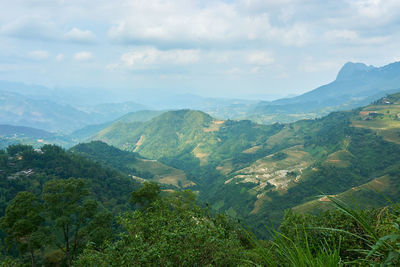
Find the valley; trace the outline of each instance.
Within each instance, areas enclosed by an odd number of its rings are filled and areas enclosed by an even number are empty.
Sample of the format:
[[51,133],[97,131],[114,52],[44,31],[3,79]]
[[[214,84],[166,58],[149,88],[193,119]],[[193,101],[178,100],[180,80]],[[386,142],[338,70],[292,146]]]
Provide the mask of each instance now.
[[399,51],[400,1],[362,0],[351,1],[263,0],[152,0],[82,1],[19,0],[2,2],[0,10],[0,267],[85,267],[178,266],[277,267],[400,266],[400,56]]

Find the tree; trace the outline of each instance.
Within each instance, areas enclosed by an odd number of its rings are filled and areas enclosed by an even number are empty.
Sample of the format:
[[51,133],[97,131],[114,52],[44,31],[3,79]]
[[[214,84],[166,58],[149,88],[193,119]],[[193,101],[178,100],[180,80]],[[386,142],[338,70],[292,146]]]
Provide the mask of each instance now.
[[41,215],[43,208],[37,197],[33,194],[29,192],[19,192],[7,207],[5,216],[1,220],[1,227],[7,235],[6,241],[9,245],[16,243],[21,254],[22,253],[30,252],[29,253],[31,260],[31,265],[35,267],[35,251],[41,248],[46,240],[46,236],[41,225],[44,223],[44,219]]
[[[120,239],[112,243],[106,242],[102,250],[88,246],[75,262],[77,266],[238,266],[245,261],[245,250],[239,238],[240,233],[225,219],[209,217],[208,213],[195,204],[195,194],[189,191],[175,193],[163,198],[159,197],[149,204],[145,210],[137,210],[133,212],[127,212],[117,220],[122,227]],[[148,184],[141,189],[145,190],[156,188]],[[158,191],[149,190],[154,193]]]
[[146,207],[152,203],[157,199],[159,198],[159,195],[161,191],[160,187],[157,183],[153,182],[145,182],[141,188],[131,193],[131,200],[134,204],[138,204],[143,207]]
[[71,178],[66,180],[53,180],[46,183],[43,190],[42,197],[44,201],[46,210],[51,220],[54,220],[54,227],[55,231],[61,231],[62,241],[61,243],[56,237],[56,245],[64,252],[66,260],[68,266],[70,266],[72,261],[76,256],[83,237],[82,229],[96,214],[98,205],[96,201],[87,199],[89,192],[86,187],[84,181],[80,179]]

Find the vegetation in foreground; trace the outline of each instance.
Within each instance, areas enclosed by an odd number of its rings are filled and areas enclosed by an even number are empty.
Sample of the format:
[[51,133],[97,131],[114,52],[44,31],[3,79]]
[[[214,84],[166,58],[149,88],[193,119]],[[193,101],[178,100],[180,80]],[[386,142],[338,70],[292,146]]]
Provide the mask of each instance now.
[[63,180],[52,180],[46,183],[40,196],[27,192],[20,192],[9,204],[0,224],[6,236],[7,250],[3,251],[1,266],[181,266],[330,266],[359,265],[395,266],[399,265],[400,209],[395,205],[381,209],[365,210],[354,210],[336,199],[332,199],[338,209],[315,215],[303,215],[288,211],[279,229],[270,240],[258,240],[238,223],[223,215],[211,215],[208,208],[202,208],[197,205],[195,195],[189,190],[167,194],[163,193],[157,184],[148,181],[130,195],[132,209],[116,216],[112,216],[94,200],[90,198],[90,192],[82,179],[71,178]]

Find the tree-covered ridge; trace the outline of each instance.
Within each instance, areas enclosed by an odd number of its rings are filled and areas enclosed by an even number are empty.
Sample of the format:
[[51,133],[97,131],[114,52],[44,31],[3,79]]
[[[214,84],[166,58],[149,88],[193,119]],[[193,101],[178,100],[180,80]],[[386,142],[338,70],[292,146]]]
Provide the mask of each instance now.
[[[286,125],[282,131],[268,140],[267,144],[284,143],[291,144],[291,147],[260,159],[248,167],[229,174],[228,179],[210,202],[216,203],[215,207],[221,210],[226,209],[233,214],[239,214],[253,222],[260,223],[258,229],[262,229],[265,222],[277,225],[285,209],[294,207],[304,203],[298,211],[315,211],[327,208],[327,199],[318,197],[322,193],[334,195],[351,202],[351,195],[362,201],[368,202],[358,204],[364,207],[381,206],[385,201],[374,188],[386,194],[397,202],[399,194],[398,175],[400,148],[393,132],[400,132],[400,126],[397,122],[398,106],[398,94],[383,98],[371,105],[348,112],[336,112],[320,119],[303,121]],[[233,197],[231,192],[237,192],[239,187],[241,197]],[[253,200],[253,205],[248,204],[248,200]],[[242,207],[247,207],[244,213]]]
[[94,138],[116,146],[125,150],[137,152],[144,156],[155,159],[178,157],[186,154],[190,154],[201,162],[207,163],[209,161],[230,158],[232,154],[239,152],[250,147],[264,142],[268,136],[275,133],[280,127],[258,125],[247,121],[221,121],[213,118],[207,114],[199,111],[187,110],[180,110],[167,112],[145,123],[138,123],[126,124],[120,123],[113,125],[97,134]]
[[110,167],[115,168],[137,180],[144,180],[154,181],[164,185],[163,187],[182,188],[190,187],[196,185],[192,181],[188,180],[186,174],[181,170],[176,169],[161,163],[155,160],[146,159],[134,152],[124,151],[100,141],[91,141],[93,142],[80,144],[73,147],[69,151],[83,156],[95,161],[97,161]]
[[100,164],[87,159],[81,156],[70,153],[57,146],[49,145],[45,145],[40,149],[34,149],[30,146],[24,145],[13,145],[8,147],[6,151],[0,150],[0,173],[1,193],[0,214],[4,213],[7,203],[16,196],[19,191],[28,191],[37,194],[41,191],[44,184],[48,181],[54,179],[67,179],[72,177],[85,179],[91,186],[93,196],[107,207],[116,211],[123,210],[126,208],[128,195],[137,185],[132,179],[127,176],[122,174],[114,169],[104,167]]

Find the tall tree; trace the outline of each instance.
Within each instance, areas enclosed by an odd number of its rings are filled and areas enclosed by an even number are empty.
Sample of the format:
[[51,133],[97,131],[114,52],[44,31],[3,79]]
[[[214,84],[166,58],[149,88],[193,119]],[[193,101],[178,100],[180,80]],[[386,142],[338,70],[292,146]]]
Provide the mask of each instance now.
[[43,208],[37,197],[32,192],[19,192],[7,207],[5,216],[2,218],[0,223],[1,227],[7,235],[6,241],[8,245],[17,244],[18,250],[22,253],[29,253],[31,260],[31,265],[35,266],[36,262],[35,257],[35,251],[43,246],[43,245],[46,240],[46,236],[41,225],[44,223],[44,219],[41,214]]
[[76,256],[79,248],[80,243],[84,240],[81,229],[96,215],[98,205],[96,201],[87,199],[89,192],[86,187],[84,181],[80,179],[71,178],[66,180],[53,180],[46,183],[43,190],[42,197],[44,201],[46,209],[50,218],[54,221],[54,232],[61,231],[62,241],[57,240],[57,233],[56,236],[56,245],[64,252],[66,260],[68,266],[70,266],[72,261]]

